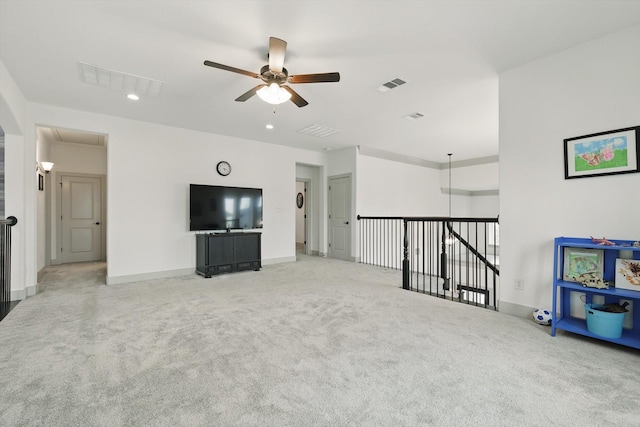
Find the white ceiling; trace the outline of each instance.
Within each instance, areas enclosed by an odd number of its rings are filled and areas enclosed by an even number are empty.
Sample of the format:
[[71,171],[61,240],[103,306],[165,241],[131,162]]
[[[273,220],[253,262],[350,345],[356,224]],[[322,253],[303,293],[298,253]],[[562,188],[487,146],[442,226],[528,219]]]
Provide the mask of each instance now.
[[[498,155],[498,77],[499,73],[635,24],[640,23],[640,0],[566,1],[425,1],[385,0],[353,1],[52,1],[0,0],[0,57],[27,99],[31,101],[307,149],[341,148],[356,145],[442,163],[452,151],[455,161]],[[270,35],[288,41],[285,65],[291,75],[340,71],[340,83],[299,84],[293,87],[310,104],[302,109],[289,102],[276,109],[255,97],[242,104],[233,99],[259,83],[256,79],[204,66],[204,59],[255,72],[265,65]],[[159,96],[129,102],[122,91],[91,85],[80,80],[79,62],[163,82]],[[325,138],[301,134],[297,131],[315,123],[341,131]],[[374,89],[383,83],[399,77],[408,83],[383,94]],[[419,111],[425,117],[408,121],[403,116]],[[276,127],[266,131],[267,122]]]

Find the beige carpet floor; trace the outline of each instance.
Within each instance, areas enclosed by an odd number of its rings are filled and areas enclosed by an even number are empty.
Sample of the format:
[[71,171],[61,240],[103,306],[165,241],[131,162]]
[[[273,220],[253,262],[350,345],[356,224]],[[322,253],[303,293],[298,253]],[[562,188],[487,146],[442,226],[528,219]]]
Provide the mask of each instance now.
[[193,276],[112,286],[104,286],[105,264],[89,263],[48,268],[39,294],[20,303],[0,324],[0,426],[541,426],[640,425],[640,352],[567,333],[550,336],[550,329],[528,320],[401,290],[400,272],[324,258],[300,256],[298,262],[266,266],[262,271],[223,275],[209,279]]

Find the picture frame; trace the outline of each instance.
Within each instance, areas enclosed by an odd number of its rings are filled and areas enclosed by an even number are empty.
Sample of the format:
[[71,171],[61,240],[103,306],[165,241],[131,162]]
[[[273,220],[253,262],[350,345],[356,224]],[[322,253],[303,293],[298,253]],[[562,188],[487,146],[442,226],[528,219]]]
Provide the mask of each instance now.
[[38,190],[40,191],[44,191],[44,178],[42,174],[38,174]]
[[579,178],[640,172],[640,126],[631,127],[576,137],[564,139],[564,159],[565,179]]
[[632,259],[628,259],[616,258],[615,281],[615,287],[618,289],[626,289],[640,292],[640,260]]
[[578,248],[564,247],[564,263],[563,280],[565,281],[578,282],[578,277],[582,274],[591,273],[595,273],[599,278],[603,278],[604,250],[598,249]]

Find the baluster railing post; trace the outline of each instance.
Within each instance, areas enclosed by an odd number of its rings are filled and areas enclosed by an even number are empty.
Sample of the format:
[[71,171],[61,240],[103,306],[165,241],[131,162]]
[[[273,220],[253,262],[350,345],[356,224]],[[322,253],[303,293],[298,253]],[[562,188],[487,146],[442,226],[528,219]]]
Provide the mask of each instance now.
[[11,298],[11,227],[17,224],[17,218],[10,216],[3,220],[0,221],[0,303],[5,304],[10,302]]
[[403,272],[403,289],[408,290],[410,289],[410,283],[409,262],[408,255],[409,251],[408,244],[409,246],[408,227],[408,223],[407,219],[403,219],[403,254],[402,270]]
[[440,276],[443,280],[443,290],[449,290],[450,288],[449,283],[449,279],[447,273],[447,264],[446,241],[446,237],[447,235],[446,230],[447,226],[446,221],[443,221],[441,241],[440,267]]

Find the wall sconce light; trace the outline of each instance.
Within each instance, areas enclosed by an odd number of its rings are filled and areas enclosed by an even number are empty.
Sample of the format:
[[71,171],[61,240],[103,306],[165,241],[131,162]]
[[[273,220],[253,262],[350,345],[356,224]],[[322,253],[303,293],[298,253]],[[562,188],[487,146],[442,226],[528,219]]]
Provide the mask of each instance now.
[[50,173],[55,163],[51,162],[46,162],[42,161],[44,162],[37,162],[36,171],[40,170],[46,174]]

